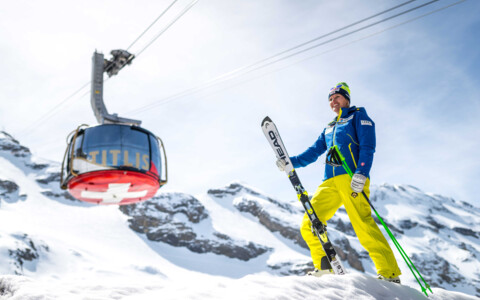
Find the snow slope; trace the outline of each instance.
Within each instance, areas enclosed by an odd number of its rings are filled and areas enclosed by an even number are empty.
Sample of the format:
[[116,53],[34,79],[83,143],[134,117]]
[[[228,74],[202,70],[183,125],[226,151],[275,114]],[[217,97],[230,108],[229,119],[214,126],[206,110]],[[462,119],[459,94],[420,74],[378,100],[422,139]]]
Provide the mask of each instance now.
[[240,279],[233,279],[226,277],[208,277],[204,275],[197,275],[193,277],[187,277],[182,280],[161,279],[153,280],[137,279],[110,281],[112,280],[78,282],[42,280],[10,275],[1,277],[0,284],[7,287],[6,293],[0,299],[39,299],[44,296],[48,299],[286,299],[333,299],[337,300],[352,299],[366,300],[371,299],[422,299],[445,300],[473,300],[478,298],[461,293],[448,291],[438,288],[433,288],[434,293],[427,298],[417,290],[407,286],[399,286],[392,283],[382,282],[369,276],[358,274],[348,274],[339,278],[334,276],[327,276],[323,278],[312,278],[304,276],[293,276],[281,277],[264,274],[256,274],[246,276]]
[[[373,265],[355,238],[345,212],[341,209],[328,225],[330,235],[350,272],[347,276],[326,276],[319,279],[302,276],[311,266],[308,252],[297,229],[303,213],[294,193],[285,201],[273,199],[253,188],[238,182],[194,196],[183,193],[160,193],[152,200],[130,206],[99,206],[76,201],[59,188],[59,164],[33,158],[29,151],[5,133],[0,134],[0,299],[307,299],[320,297],[330,299],[425,299],[403,263],[398,260],[404,273],[402,286],[376,280]],[[428,195],[412,187],[383,185],[374,189],[372,201],[422,273],[434,288],[430,299],[473,299],[480,294],[478,289],[480,238],[479,209],[438,195]]]

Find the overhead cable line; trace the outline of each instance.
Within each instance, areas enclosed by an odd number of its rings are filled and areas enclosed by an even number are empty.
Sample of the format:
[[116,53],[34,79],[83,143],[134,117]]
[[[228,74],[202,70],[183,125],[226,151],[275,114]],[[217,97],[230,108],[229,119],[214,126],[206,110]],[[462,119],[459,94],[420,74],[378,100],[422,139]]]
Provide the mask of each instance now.
[[45,114],[36,120],[30,125],[23,130],[17,135],[27,135],[32,132],[33,129],[37,128],[37,126],[46,120],[47,120],[57,113],[59,109],[77,94],[90,85],[90,81],[83,85],[77,90],[73,93],[64,99],[52,108]]
[[[262,63],[272,59],[286,53],[299,48],[313,42],[334,34],[339,32],[381,15],[391,11],[415,1],[417,0],[410,0],[405,2],[388,9],[380,12],[368,17],[355,22],[343,27],[330,32],[288,49],[280,52],[251,64],[234,70],[226,73],[210,80],[202,84],[177,94],[173,95],[169,97],[181,97],[185,93],[189,94],[190,92],[194,92],[198,89],[202,89],[207,88],[214,85],[218,82],[222,82],[229,79],[227,77],[232,77],[241,72],[245,70],[256,66]],[[133,114],[144,111],[143,106],[142,108],[132,111]]]
[[278,59],[274,60],[262,65],[249,70],[241,75],[244,75],[254,71],[268,66],[275,63],[306,52],[323,45],[328,44],[335,41],[353,34],[364,30],[379,24],[395,18],[421,8],[439,1],[440,0],[432,0],[432,1],[425,3],[407,10],[367,25],[352,31],[346,33],[336,37],[315,45],[306,48],[290,54]]
[[[30,135],[40,124],[45,122],[52,118],[55,114],[59,112],[61,105],[62,105],[68,102],[67,100],[72,99],[77,94],[83,90],[92,83],[91,82],[91,81],[85,84],[84,84],[84,85],[74,93],[65,99],[55,107],[40,118],[21,133],[18,135],[22,135],[25,137]],[[86,90],[82,95],[77,98],[80,99],[84,97],[90,93],[90,90]],[[110,78],[111,77],[107,77],[104,82],[107,82]],[[56,111],[54,110],[59,109]]]
[[181,17],[189,10],[199,1],[197,0],[193,0],[190,4],[185,7],[172,21],[165,27],[142,49],[138,52],[136,54],[137,57],[144,51],[154,42],[167,30]]
[[[255,77],[250,78],[223,88],[219,90],[213,92],[207,95],[207,96],[218,93],[225,90],[230,89],[235,87],[246,83],[266,76],[275,72],[277,72],[290,67],[294,65],[308,60],[322,55],[327,54],[346,47],[350,45],[375,36],[385,32],[415,21],[422,18],[433,14],[454,6],[466,1],[468,0],[460,0],[456,2],[413,18],[392,26],[386,28],[355,40],[349,42],[325,51],[306,57],[294,62],[271,71],[265,73]],[[168,99],[170,100],[160,103],[160,105],[166,104],[176,99]]]
[[[391,16],[359,28],[323,42],[298,51],[269,62],[262,64],[264,62],[280,55],[280,53],[261,60],[256,63],[231,71],[195,87],[190,88],[184,91],[156,101],[134,110],[130,111],[129,114],[137,114],[155,107],[166,101],[170,102],[172,100],[196,93],[229,80],[245,75],[273,64],[321,46],[369,28],[421,8],[439,1],[440,0],[433,0],[428,2],[401,12]],[[341,30],[338,29],[324,35],[281,52],[283,54],[292,50],[296,49],[313,41],[318,41],[321,37],[325,37]],[[351,27],[360,23],[361,21],[356,22],[341,28],[342,30]],[[383,12],[382,13],[391,11],[394,7]],[[412,2],[412,0],[402,4],[403,5]],[[368,20],[373,17],[369,17],[362,20]],[[377,13],[376,17],[381,13]]]
[[174,0],[156,19],[135,39],[127,48],[126,51],[128,51],[143,35],[159,20],[174,4],[179,0]]
[[[82,86],[72,94],[64,99],[58,104],[38,119],[21,131],[16,135],[26,136],[33,132],[38,126],[51,118],[60,111],[60,108],[70,100],[77,94],[91,84],[91,80]],[[172,22],[171,22],[157,34],[153,40],[139,52],[135,55],[137,56],[152,44],[156,40],[196,3],[199,0],[194,0],[176,16]],[[127,49],[128,50],[167,12],[178,0],[174,0],[144,31],[131,43]],[[81,95],[78,99],[82,98],[89,93],[87,92]],[[105,82],[110,78],[108,78],[103,82]]]
[[396,9],[413,2],[418,0],[410,0],[393,7],[373,15],[350,24],[330,32],[322,35],[293,47],[280,52],[251,64],[237,69],[222,75],[218,77],[211,80],[212,81],[218,80],[231,74],[236,73],[255,66],[269,60],[282,55],[289,52],[307,45],[311,43],[329,36],[364,22]]

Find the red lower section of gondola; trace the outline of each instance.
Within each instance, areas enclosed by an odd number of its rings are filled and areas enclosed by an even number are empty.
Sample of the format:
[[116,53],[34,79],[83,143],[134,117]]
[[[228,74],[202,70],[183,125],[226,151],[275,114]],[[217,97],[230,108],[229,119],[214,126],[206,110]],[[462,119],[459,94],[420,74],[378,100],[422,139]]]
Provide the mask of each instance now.
[[117,170],[104,170],[85,173],[72,178],[68,183],[68,190],[72,196],[79,200],[92,203],[101,204],[114,204],[119,205],[130,204],[149,199],[154,196],[160,186],[158,180],[153,176],[141,172]]

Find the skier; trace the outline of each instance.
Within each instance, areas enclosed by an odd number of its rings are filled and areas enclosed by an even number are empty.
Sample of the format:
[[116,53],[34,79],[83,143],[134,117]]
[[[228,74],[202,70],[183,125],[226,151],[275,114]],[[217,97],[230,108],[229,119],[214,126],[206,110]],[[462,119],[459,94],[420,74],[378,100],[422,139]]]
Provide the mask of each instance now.
[[[369,173],[372,164],[376,141],[375,136],[375,124],[368,116],[365,109],[360,107],[350,106],[350,89],[346,83],[342,82],[331,89],[328,96],[330,107],[337,117],[327,125],[315,143],[304,152],[297,156],[289,157],[294,168],[304,167],[316,161],[318,157],[332,147],[336,145],[345,158],[348,165],[354,174],[351,179],[342,166],[337,167],[326,165],[324,180],[313,196],[311,202],[319,220],[325,224],[334,214],[339,207],[343,204],[361,244],[367,250],[377,269],[377,278],[391,282],[400,283],[399,276],[401,272],[390,246],[378,227],[371,215],[371,209],[368,203],[361,194],[362,191],[369,195]],[[326,274],[334,274],[319,240],[316,235],[312,233],[311,224],[307,214],[305,214],[300,228],[302,236],[309,247],[315,269],[307,274],[319,277]],[[276,163],[281,172],[285,170],[286,162],[282,159],[278,159]],[[351,192],[359,193],[355,198]]]

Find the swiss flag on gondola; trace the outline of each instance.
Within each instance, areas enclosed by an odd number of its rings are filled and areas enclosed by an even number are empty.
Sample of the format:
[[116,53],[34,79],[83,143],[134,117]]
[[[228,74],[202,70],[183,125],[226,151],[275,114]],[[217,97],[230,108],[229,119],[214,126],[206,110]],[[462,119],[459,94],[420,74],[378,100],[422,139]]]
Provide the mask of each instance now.
[[77,176],[71,179],[68,183],[68,189],[72,196],[82,201],[99,204],[116,204],[118,205],[129,204],[149,199],[154,196],[159,188],[158,176],[154,170],[151,174],[132,171],[116,170],[105,170],[86,173]]

